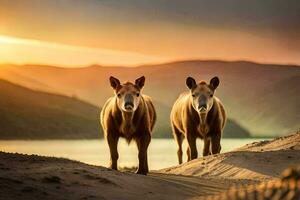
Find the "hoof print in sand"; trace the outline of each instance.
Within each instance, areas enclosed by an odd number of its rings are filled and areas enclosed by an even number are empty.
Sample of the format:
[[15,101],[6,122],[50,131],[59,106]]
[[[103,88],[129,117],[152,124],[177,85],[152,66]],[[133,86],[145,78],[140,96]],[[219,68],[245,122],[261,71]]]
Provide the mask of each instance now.
[[61,179],[60,177],[56,176],[46,176],[48,177],[44,177],[42,180],[42,182],[47,183],[51,183],[60,184],[62,180]]
[[31,193],[35,191],[36,189],[32,187],[28,186],[24,187],[21,191],[24,193]]
[[117,184],[113,182],[108,179],[101,177],[97,177],[99,176],[88,174],[86,174],[83,176],[87,179],[91,180],[95,180],[99,182],[100,183],[113,185],[118,186]]

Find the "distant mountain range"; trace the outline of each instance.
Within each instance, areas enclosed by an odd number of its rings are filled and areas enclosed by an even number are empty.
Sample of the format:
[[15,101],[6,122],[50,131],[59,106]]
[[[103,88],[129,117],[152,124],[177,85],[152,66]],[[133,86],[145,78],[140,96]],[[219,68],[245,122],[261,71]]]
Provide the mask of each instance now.
[[[87,139],[103,137],[102,130],[99,124],[99,118],[100,108],[85,102],[79,100],[75,98],[32,90],[0,79],[0,139]],[[230,120],[227,125],[225,137],[249,137],[249,133],[234,122]],[[163,129],[168,129],[169,124],[165,124],[165,127],[157,128],[154,134],[154,137],[171,137],[171,131],[162,132]]]
[[131,68],[127,67],[106,67],[97,65],[80,68],[63,68],[51,66],[31,65],[17,66],[19,65],[0,65],[0,78],[16,83],[29,88],[53,93],[57,93],[77,98],[101,107],[107,98],[113,94],[108,79],[110,75],[116,76],[124,81],[127,80],[134,81],[134,79],[142,75],[146,75],[146,82],[144,92],[152,97],[156,105],[158,113],[158,119],[157,130],[159,134],[165,136],[170,135],[169,122],[169,115],[171,107],[173,103],[180,93],[186,90],[185,82],[186,76],[192,76],[196,79],[209,81],[211,77],[218,75],[221,81],[216,95],[223,101],[229,118],[235,121],[245,132],[250,131],[253,136],[266,136],[283,135],[294,131],[300,128],[300,66],[263,64],[241,61],[234,62],[216,61],[212,60],[208,61],[191,60],[193,61],[184,61],[155,65],[148,65]]

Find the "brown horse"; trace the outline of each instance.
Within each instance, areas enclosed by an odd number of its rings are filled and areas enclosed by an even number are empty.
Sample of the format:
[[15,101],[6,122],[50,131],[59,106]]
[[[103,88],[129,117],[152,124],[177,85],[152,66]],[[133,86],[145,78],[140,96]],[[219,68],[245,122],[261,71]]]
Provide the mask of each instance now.
[[148,146],[151,140],[151,135],[156,119],[156,113],[150,97],[140,94],[145,82],[145,77],[143,76],[137,79],[136,79],[134,84],[130,82],[126,82],[122,84],[120,82],[117,78],[110,77],[110,83],[115,93],[114,97],[109,98],[103,107],[101,114],[101,124],[103,128],[105,136],[109,146],[111,159],[110,168],[117,170],[117,161],[119,157],[117,147],[118,141],[120,137],[125,138],[129,144],[132,139],[136,142],[138,150],[139,167],[136,173],[145,175],[149,172],[148,165],[147,152]]
[[218,98],[214,96],[215,91],[219,84],[219,78],[217,77],[212,78],[209,84],[203,81],[198,83],[191,77],[186,78],[186,84],[189,89],[189,92],[182,93],[173,105],[170,118],[174,137],[178,145],[178,150],[177,152],[179,164],[182,164],[182,143],[184,138],[186,137],[188,142],[187,156],[189,161],[198,157],[198,154],[196,146],[196,139],[200,138],[204,140],[203,156],[219,153],[221,149],[220,141],[221,139],[222,133],[226,120],[226,116],[224,107]]

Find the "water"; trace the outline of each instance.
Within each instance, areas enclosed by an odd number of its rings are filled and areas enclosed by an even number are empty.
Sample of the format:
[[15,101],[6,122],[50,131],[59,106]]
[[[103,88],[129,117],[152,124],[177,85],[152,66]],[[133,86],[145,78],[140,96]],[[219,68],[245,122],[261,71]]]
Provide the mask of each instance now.
[[[28,154],[35,154],[39,155],[60,157],[67,158],[83,162],[89,164],[96,165],[107,166],[109,162],[109,149],[105,140],[102,140],[53,140],[31,141],[30,140],[22,141],[18,140],[14,141],[0,141],[0,151],[21,153]],[[159,169],[177,165],[177,145],[173,139],[152,139],[148,151],[148,160],[150,169]],[[135,144],[133,141],[129,147],[125,141],[121,139],[118,146],[119,156],[119,166],[124,167],[124,166],[128,167],[137,166],[138,161],[137,156],[137,149]],[[226,152],[251,142],[265,140],[263,139],[222,139],[221,143],[222,145],[222,152]],[[198,139],[197,144],[199,156],[203,155],[202,154],[203,142]],[[186,140],[183,145],[184,149],[184,160],[186,160],[186,155],[185,151],[186,147]]]

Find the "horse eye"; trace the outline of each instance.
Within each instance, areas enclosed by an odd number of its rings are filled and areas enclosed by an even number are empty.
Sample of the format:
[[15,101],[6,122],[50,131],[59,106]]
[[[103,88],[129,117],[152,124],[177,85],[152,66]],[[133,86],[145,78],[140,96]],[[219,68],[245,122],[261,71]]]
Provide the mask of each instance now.
[[139,97],[140,95],[140,93],[137,93],[136,96]]
[[213,97],[213,94],[210,94],[210,97]]
[[195,97],[197,95],[193,94],[192,93],[192,97]]
[[118,92],[117,97],[120,98],[121,96],[120,92],[119,94]]

